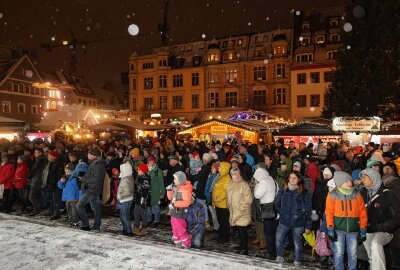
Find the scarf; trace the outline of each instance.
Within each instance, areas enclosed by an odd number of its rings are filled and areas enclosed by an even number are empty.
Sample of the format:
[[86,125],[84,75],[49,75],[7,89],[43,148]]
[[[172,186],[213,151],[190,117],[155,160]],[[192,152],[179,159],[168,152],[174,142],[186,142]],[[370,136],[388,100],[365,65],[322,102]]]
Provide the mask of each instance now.
[[289,190],[297,190],[298,188],[298,186],[296,185],[292,185],[289,181],[288,186]]
[[344,195],[348,196],[353,194],[353,189],[345,189],[341,187],[337,187],[338,191]]

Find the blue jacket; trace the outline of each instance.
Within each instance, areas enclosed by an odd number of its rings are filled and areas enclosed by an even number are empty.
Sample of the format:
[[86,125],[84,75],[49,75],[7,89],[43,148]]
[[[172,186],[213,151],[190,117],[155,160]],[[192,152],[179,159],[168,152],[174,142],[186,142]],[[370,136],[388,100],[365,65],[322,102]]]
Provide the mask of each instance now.
[[76,167],[70,176],[64,184],[60,181],[62,180],[58,181],[58,188],[63,190],[62,195],[62,201],[78,201],[82,194],[81,190],[79,189],[79,185],[77,177],[80,171],[81,172],[86,172],[88,167],[87,163],[81,162],[79,163],[78,163]]
[[292,190],[284,191],[284,189],[280,189],[276,197],[275,203],[277,211],[279,214],[279,222],[286,226],[291,228],[298,227],[304,227],[308,229],[312,229],[312,222],[311,217],[312,205],[311,194],[305,188],[303,193],[301,193],[296,190]]
[[186,217],[187,223],[187,232],[193,236],[196,235],[201,232],[205,229],[206,217],[205,207],[196,201],[192,204],[191,204],[188,210],[188,216]]
[[204,192],[204,194],[206,198],[207,202],[211,202],[211,197],[212,195],[211,188],[213,185],[215,181],[218,177],[217,178],[218,174],[217,172],[216,174],[210,173],[207,180],[206,186]]

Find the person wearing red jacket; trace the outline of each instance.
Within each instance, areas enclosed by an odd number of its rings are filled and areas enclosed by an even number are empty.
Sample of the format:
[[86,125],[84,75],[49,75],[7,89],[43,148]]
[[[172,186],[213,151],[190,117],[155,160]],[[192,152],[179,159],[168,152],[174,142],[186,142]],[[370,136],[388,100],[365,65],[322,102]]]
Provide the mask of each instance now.
[[11,162],[7,153],[2,153],[1,157],[0,172],[0,184],[4,184],[3,203],[3,211],[7,213],[11,212],[12,208],[12,203],[13,203],[11,194],[12,188],[12,184],[13,178],[15,174],[15,165]]
[[21,203],[22,207],[22,211],[26,211],[27,202],[27,198],[25,190],[25,186],[27,182],[27,178],[29,173],[29,168],[27,163],[26,162],[26,156],[19,156],[17,160],[17,165],[14,177],[12,183],[13,188],[17,191],[19,199]]
[[312,187],[312,193],[314,193],[315,188],[317,179],[319,175],[319,173],[317,165],[316,165],[312,156],[306,155],[304,158],[304,162],[306,165],[306,170],[305,175],[309,177],[311,179]]

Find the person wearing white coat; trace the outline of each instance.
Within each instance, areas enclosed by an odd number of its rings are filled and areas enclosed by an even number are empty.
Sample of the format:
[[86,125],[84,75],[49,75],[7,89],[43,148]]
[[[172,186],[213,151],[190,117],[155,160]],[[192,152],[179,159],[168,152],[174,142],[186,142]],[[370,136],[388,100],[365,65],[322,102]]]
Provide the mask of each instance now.
[[[254,197],[260,200],[260,204],[264,204],[274,202],[276,194],[278,190],[278,186],[273,178],[269,174],[267,170],[263,168],[257,168],[253,176],[256,181],[256,185],[254,191]],[[274,259],[276,256],[276,249],[275,240],[277,224],[277,220],[273,217],[272,219],[264,220],[264,231],[268,248],[266,255],[266,259]]]

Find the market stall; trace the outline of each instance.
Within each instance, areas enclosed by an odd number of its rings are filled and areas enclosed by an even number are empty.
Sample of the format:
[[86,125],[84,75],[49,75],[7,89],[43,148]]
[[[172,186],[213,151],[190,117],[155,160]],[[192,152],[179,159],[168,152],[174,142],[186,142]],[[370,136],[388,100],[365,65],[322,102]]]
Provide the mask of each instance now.
[[386,122],[382,123],[381,127],[381,131],[375,134],[372,134],[370,140],[378,144],[384,145],[385,144],[391,144],[394,142],[400,142],[400,121],[389,121],[391,122]]
[[210,141],[214,139],[222,141],[229,138],[234,138],[245,141],[253,143],[257,143],[259,139],[259,134],[262,133],[262,127],[257,125],[254,123],[243,123],[229,120],[211,119],[212,120],[205,121],[186,129],[182,130],[178,134],[182,136],[188,136],[197,141],[203,141],[205,140]]
[[290,141],[294,141],[298,146],[300,142],[301,143],[312,143],[317,144],[319,139],[325,142],[333,141],[338,142],[342,139],[342,133],[340,132],[333,131],[330,124],[325,121],[316,121],[312,122],[308,121],[306,122],[301,122],[293,124],[288,125],[273,133],[273,138],[275,142],[278,138],[283,138],[286,146],[288,146]]
[[3,138],[11,141],[15,138],[27,128],[27,126],[26,122],[18,120],[5,117],[0,117],[0,138]]
[[371,141],[372,134],[379,134],[381,131],[381,118],[377,117],[337,117],[332,120],[332,130],[338,132],[342,132],[343,134],[342,138],[349,141],[351,145],[355,146],[359,145],[363,145]]

